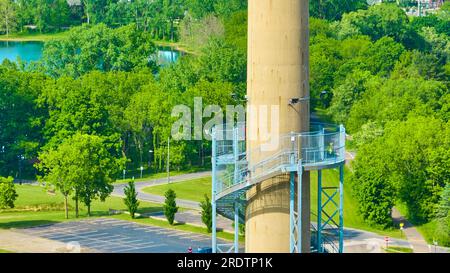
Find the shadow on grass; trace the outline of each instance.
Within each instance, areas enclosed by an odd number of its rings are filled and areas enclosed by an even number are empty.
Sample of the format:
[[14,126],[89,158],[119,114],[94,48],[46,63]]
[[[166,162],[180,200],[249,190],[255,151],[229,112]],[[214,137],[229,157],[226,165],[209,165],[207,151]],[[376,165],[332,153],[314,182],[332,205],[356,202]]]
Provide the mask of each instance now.
[[27,228],[39,226],[50,225],[54,224],[59,223],[58,221],[46,220],[24,220],[22,221],[14,221],[2,223],[0,223],[0,229],[22,228]]

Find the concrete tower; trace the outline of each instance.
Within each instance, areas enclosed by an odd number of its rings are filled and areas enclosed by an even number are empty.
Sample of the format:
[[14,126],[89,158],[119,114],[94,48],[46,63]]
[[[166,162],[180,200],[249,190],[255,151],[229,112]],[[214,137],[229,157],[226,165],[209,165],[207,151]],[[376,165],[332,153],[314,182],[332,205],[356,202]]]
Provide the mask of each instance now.
[[[308,0],[249,0],[248,7],[249,14],[248,21],[248,105],[257,109],[262,105],[270,108],[273,104],[279,107],[279,135],[285,135],[291,132],[309,131],[310,110],[309,101],[309,21]],[[248,204],[246,212],[246,252],[289,252],[289,175],[281,175],[266,180],[251,189],[247,193]],[[310,194],[309,171],[303,174],[302,191],[302,252],[309,252],[310,244]],[[266,140],[261,135],[260,127],[254,119],[247,117],[248,126],[256,129],[247,131],[247,151],[252,151],[259,148]],[[249,153],[249,165],[255,164],[273,154],[277,153],[279,149],[265,153]]]

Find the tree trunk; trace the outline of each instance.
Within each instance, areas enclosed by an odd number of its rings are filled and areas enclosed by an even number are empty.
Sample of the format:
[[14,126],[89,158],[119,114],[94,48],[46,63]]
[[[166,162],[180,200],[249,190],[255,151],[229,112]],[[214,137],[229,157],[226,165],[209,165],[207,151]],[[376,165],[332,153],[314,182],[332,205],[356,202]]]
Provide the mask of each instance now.
[[89,204],[91,203],[87,204],[87,212],[89,218],[91,215],[91,204]]
[[76,192],[75,195],[75,215],[77,219],[79,216],[79,203],[78,192]]
[[68,216],[68,196],[66,193],[64,196],[65,213],[65,219],[66,219],[70,218]]

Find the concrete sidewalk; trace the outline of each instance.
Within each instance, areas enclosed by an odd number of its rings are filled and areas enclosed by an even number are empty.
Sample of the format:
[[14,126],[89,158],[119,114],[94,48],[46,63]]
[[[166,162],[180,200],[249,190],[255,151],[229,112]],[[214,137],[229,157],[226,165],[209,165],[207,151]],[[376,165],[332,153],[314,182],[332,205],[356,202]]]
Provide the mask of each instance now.
[[396,208],[393,208],[392,213],[392,217],[395,224],[398,225],[401,223],[405,224],[404,225],[403,232],[406,236],[412,247],[414,252],[417,253],[430,253],[430,248],[428,244],[423,237],[415,227],[403,216],[400,213]]

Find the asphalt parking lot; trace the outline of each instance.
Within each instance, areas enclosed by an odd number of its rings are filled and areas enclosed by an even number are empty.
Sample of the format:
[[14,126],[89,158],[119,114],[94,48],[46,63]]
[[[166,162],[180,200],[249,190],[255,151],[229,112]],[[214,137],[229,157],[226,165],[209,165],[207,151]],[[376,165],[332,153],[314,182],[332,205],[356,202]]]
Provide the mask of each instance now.
[[122,220],[107,218],[97,218],[71,222],[61,223],[24,229],[20,231],[28,234],[66,243],[72,245],[78,245],[84,248],[88,248],[95,251],[107,253],[186,253],[191,246],[195,253],[199,247],[210,247],[211,243],[211,237],[204,235],[182,231],[138,224]]

